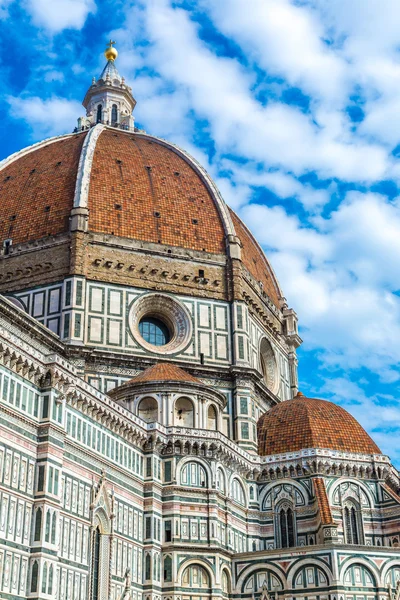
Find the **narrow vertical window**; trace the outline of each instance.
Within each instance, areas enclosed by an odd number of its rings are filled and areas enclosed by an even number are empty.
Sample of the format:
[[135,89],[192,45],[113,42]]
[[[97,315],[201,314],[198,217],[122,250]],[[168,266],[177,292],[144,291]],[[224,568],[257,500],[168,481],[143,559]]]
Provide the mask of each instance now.
[[285,510],[282,509],[280,512],[280,520],[281,540],[281,544],[282,548],[284,548],[288,547],[287,532],[287,525],[286,514]]
[[31,592],[37,592],[38,580],[38,563],[39,562],[35,561],[32,568],[31,588]]
[[52,518],[51,538],[51,543],[54,544],[55,544],[56,540],[56,532],[57,518],[57,514],[54,510]]
[[93,568],[92,591],[92,596],[93,600],[98,600],[99,596],[99,578],[100,556],[100,546],[101,536],[99,528],[97,527],[94,534],[93,562]]
[[45,540],[46,542],[50,542],[50,538],[51,520],[51,513],[49,509],[46,514],[46,518],[45,535]]
[[151,558],[149,554],[147,554],[145,558],[145,578],[146,580],[150,580],[151,576]]
[[289,508],[286,513],[287,517],[287,522],[288,542],[288,547],[292,547],[295,545],[294,540],[294,530],[293,515],[293,511]]
[[46,594],[47,582],[47,570],[48,572],[47,562],[44,563],[42,578],[42,593]]
[[112,116],[111,120],[113,125],[114,125],[117,123],[118,119],[118,113],[117,106],[118,105],[114,104],[112,106]]
[[97,120],[96,118],[97,123],[101,123],[102,121],[102,106],[100,105],[98,105],[97,110]]
[[49,575],[48,590],[47,592],[50,596],[53,592],[53,565],[50,565],[49,571]]
[[40,541],[41,536],[42,516],[42,510],[43,509],[39,508],[36,513],[35,526],[34,537],[34,541]]
[[294,515],[293,511],[290,507],[286,507],[281,509],[279,513],[278,520],[279,531],[278,540],[280,537],[280,544],[282,548],[295,547],[295,532]]
[[172,559],[170,556],[166,556],[164,560],[164,581],[168,582],[173,580],[172,579]]

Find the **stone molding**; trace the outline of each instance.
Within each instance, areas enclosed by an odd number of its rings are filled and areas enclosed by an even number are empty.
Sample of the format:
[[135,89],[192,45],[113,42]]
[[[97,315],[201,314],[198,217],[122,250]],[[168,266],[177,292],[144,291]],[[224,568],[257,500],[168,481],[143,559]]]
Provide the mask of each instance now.
[[98,139],[105,127],[103,124],[97,124],[91,129],[87,135],[82,148],[78,168],[73,207],[76,208],[88,208],[88,198],[90,182],[91,171],[95,149]]

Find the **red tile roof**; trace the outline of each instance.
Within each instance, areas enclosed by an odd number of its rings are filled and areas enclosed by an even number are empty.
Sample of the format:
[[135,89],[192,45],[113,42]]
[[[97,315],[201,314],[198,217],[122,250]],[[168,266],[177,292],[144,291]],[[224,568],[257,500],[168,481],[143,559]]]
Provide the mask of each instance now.
[[160,143],[137,135],[105,130],[99,137],[94,154],[89,195],[89,230],[146,241],[213,253],[225,253],[225,231],[216,204],[206,186],[192,166],[171,148]]
[[14,244],[34,240],[69,231],[69,217],[73,204],[78,166],[81,150],[86,134],[86,132],[55,141],[28,152],[0,170],[0,193],[1,203],[0,226],[0,241],[11,237]]
[[199,384],[201,384],[201,381],[176,365],[169,363],[159,363],[150,367],[128,382],[129,384],[161,381],[178,382],[189,382]]
[[325,484],[323,479],[319,477],[313,479],[314,485],[315,494],[321,519],[321,523],[324,525],[329,525],[334,523],[329,502],[327,495]]
[[381,454],[380,449],[353,416],[340,406],[328,401],[298,395],[293,399],[282,402],[272,408],[258,420],[258,444],[259,454],[263,456],[284,453],[310,448],[331,449],[356,453]]
[[276,307],[280,307],[279,299],[281,295],[278,284],[269,264],[263,252],[259,247],[256,241],[248,229],[234,212],[230,210],[231,217],[235,228],[236,233],[242,244],[242,261],[245,267],[256,280],[262,283],[265,292]]

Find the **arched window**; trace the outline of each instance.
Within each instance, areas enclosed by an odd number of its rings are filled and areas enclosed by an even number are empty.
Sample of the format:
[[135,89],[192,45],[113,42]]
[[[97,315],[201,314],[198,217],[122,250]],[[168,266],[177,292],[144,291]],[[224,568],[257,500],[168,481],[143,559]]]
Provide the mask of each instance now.
[[245,494],[243,488],[241,484],[237,478],[232,479],[231,488],[231,495],[233,499],[234,500],[240,504],[244,506],[246,505],[245,496]]
[[210,405],[208,409],[208,429],[211,430],[217,430],[217,412],[214,406]]
[[172,557],[167,555],[164,560],[164,581],[168,582],[172,581]]
[[40,508],[39,507],[36,513],[35,524],[34,537],[34,541],[40,541],[41,537],[42,517],[42,509]]
[[286,548],[295,546],[294,514],[291,506],[283,505],[278,512],[278,537],[278,543],[281,548]]
[[148,398],[143,398],[140,402],[138,406],[138,416],[142,418],[145,422],[150,423],[158,421],[158,404],[156,398],[146,397]]
[[217,477],[216,481],[217,485],[217,488],[221,493],[225,495],[226,493],[226,487],[225,476],[222,470],[223,469],[218,468],[217,471]]
[[111,118],[111,122],[114,126],[117,123],[118,119],[118,112],[117,105],[113,103],[112,108]]
[[230,580],[228,574],[225,569],[222,572],[221,583],[222,591],[224,596],[229,596],[231,592]]
[[51,542],[53,544],[55,544],[56,540],[56,533],[57,519],[57,515],[55,511],[53,512],[52,521]]
[[197,590],[203,589],[208,592],[210,587],[210,582],[208,574],[204,568],[200,566],[196,565],[191,565],[184,570],[182,577],[182,587],[187,589],[191,589],[195,588]]
[[146,580],[150,580],[151,578],[151,558],[150,554],[147,554],[145,558],[145,578]]
[[50,565],[49,572],[49,576],[48,589],[47,593],[50,595],[52,594],[53,590],[53,565]]
[[99,527],[97,527],[94,533],[93,548],[93,560],[92,583],[92,600],[98,600],[99,596],[100,564],[100,555],[101,535]]
[[42,593],[46,594],[47,584],[47,573],[48,569],[47,562],[45,562],[43,567],[42,582]]
[[193,404],[190,399],[186,398],[179,398],[175,403],[175,408],[174,412],[175,420],[175,426],[191,427],[190,428],[194,427],[194,411]]
[[46,514],[46,518],[45,535],[45,540],[46,542],[50,542],[50,538],[51,520],[51,512],[49,509]]
[[207,477],[205,469],[198,463],[194,462],[189,462],[182,468],[181,475],[181,484],[186,486],[197,487],[207,487]]
[[97,116],[96,121],[97,123],[101,123],[102,121],[102,106],[100,105],[98,105],[97,110]]
[[360,526],[358,516],[358,512],[356,506],[352,503],[347,503],[344,509],[344,525],[345,539],[346,543],[351,544],[357,545],[361,543]]
[[33,564],[32,570],[31,585],[31,592],[37,592],[38,582],[38,563],[36,560]]

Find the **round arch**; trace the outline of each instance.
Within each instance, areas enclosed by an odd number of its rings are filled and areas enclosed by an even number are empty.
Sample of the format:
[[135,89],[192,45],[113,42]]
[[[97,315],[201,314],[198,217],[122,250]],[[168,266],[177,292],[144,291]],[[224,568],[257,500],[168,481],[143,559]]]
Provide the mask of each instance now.
[[311,563],[309,558],[301,559],[293,563],[290,567],[287,578],[288,589],[293,589],[295,577],[300,569],[307,566],[311,566],[320,568],[323,572],[327,578],[328,585],[331,585],[333,577],[332,573],[327,567],[326,563],[318,559],[313,556]]
[[[216,469],[216,482],[215,480],[216,489],[225,495],[227,495],[227,475],[225,470],[222,465],[218,465]],[[219,474],[220,473],[222,478],[223,484],[223,490],[221,486],[218,487],[218,480]]]
[[367,497],[369,502],[369,506],[373,507],[375,503],[372,494],[368,488],[361,481],[357,479],[353,479],[346,476],[337,479],[331,486],[327,488],[328,498],[331,505],[333,504],[333,496],[338,486],[344,483],[349,483],[354,484],[360,487]]
[[230,478],[229,481],[228,485],[227,494],[229,497],[233,499],[232,488],[234,481],[237,481],[242,491],[244,498],[244,506],[247,507],[249,502],[247,490],[247,487],[239,476],[235,473],[233,473]]
[[195,558],[196,559],[188,559],[183,562],[180,566],[177,573],[177,580],[179,585],[182,585],[182,576],[187,567],[196,566],[203,567],[207,573],[209,577],[210,584],[210,588],[216,588],[216,582],[215,575],[212,569],[210,564],[203,559],[199,559]]
[[174,426],[181,427],[186,427],[193,428],[197,427],[197,421],[196,408],[193,399],[186,395],[181,395],[176,398],[173,404],[173,422]]
[[207,487],[210,487],[212,479],[212,473],[210,468],[206,461],[203,462],[194,456],[187,456],[181,460],[178,464],[176,468],[176,481],[179,482],[181,478],[181,472],[185,465],[189,463],[195,463],[202,467],[205,471],[207,476]]
[[400,571],[400,558],[398,559],[392,559],[387,562],[382,569],[380,575],[380,582],[379,582],[381,587],[386,587],[385,580],[388,573],[392,568],[396,568],[397,567]]
[[375,583],[376,588],[380,579],[379,571],[374,563],[371,562],[364,558],[359,557],[351,558],[349,557],[346,561],[346,558],[340,566],[340,577],[343,582],[344,576],[346,572],[351,566],[358,565],[362,566],[369,571],[373,578]]
[[226,594],[231,595],[232,593],[232,574],[229,568],[225,565],[221,568],[220,575],[220,580],[221,588],[224,595],[223,582],[223,578],[225,574],[227,578],[228,589],[226,593],[225,591]]
[[263,506],[264,504],[265,498],[267,495],[274,487],[285,484],[289,485],[295,488],[303,498],[306,506],[309,502],[309,494],[307,490],[297,482],[292,479],[287,478],[283,478],[278,480],[271,482],[263,488],[259,496],[260,509],[264,510]]
[[242,589],[245,582],[250,576],[259,572],[265,571],[269,571],[274,574],[277,578],[282,584],[283,589],[287,589],[287,583],[284,571],[276,566],[268,563],[263,563],[255,565],[251,565],[245,569],[240,575],[235,587],[234,593],[242,593]]

